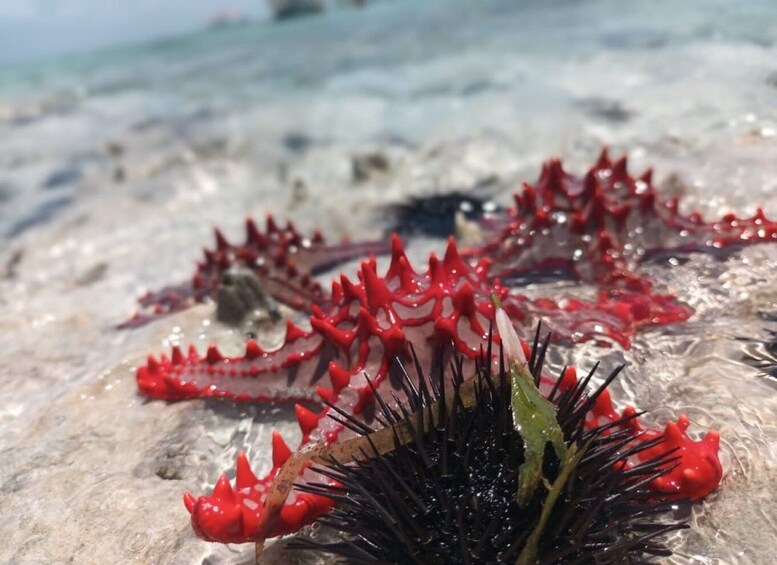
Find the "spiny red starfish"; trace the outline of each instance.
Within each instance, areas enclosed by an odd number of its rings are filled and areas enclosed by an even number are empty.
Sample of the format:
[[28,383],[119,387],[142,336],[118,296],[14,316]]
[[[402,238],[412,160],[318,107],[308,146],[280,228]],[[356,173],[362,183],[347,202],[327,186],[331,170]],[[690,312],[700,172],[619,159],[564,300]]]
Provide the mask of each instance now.
[[[416,344],[424,356],[434,359],[434,353],[450,344],[467,359],[475,359],[495,313],[489,295],[496,293],[507,313],[520,325],[533,323],[528,314],[538,308],[525,297],[509,294],[507,287],[488,282],[486,260],[474,268],[462,261],[452,240],[442,261],[431,255],[426,273],[416,273],[407,260],[399,238],[392,241],[392,260],[384,278],[378,275],[374,259],[362,263],[357,284],[344,277],[333,283],[331,304],[326,311],[315,306],[309,332],[289,323],[285,344],[269,353],[250,340],[243,357],[224,358],[213,345],[202,359],[192,349],[187,357],[174,347],[171,358],[152,359],[136,373],[141,392],[155,398],[176,399],[209,396],[229,397],[236,400],[311,399],[311,390],[334,405],[316,413],[300,405],[295,406],[303,437],[300,447],[313,442],[333,443],[349,433],[336,419],[326,417],[340,410],[372,423],[375,395],[386,400],[403,393],[395,389],[389,371],[394,358],[407,359],[409,343]],[[222,476],[211,497],[185,497],[196,532],[206,540],[229,542],[250,541],[262,536],[258,529],[264,497],[280,466],[291,453],[278,435],[273,440],[273,472],[259,480],[251,472],[243,455],[238,462],[237,491]],[[611,323],[628,334],[634,333],[635,321],[627,305],[609,304],[603,299],[596,303],[571,301],[563,306],[544,300],[542,312],[553,311],[550,323],[570,335],[593,336]],[[720,477],[715,436],[705,442],[694,442],[681,432],[674,440],[690,454],[672,474],[674,481],[659,488],[701,497],[715,487]],[[272,535],[294,531],[327,510],[331,501],[308,494],[294,492],[287,502]],[[620,418],[601,399],[597,418]]]
[[148,293],[139,299],[142,310],[118,327],[123,328],[137,327],[164,315],[182,310],[214,297],[225,272],[236,267],[247,268],[257,277],[265,291],[275,299],[295,309],[309,311],[313,305],[326,303],[329,297],[311,275],[346,261],[373,253],[380,254],[388,252],[388,245],[383,242],[343,242],[335,245],[327,244],[318,230],[310,237],[303,236],[290,221],[282,228],[278,226],[272,215],[267,215],[265,231],[261,231],[250,217],[246,222],[246,241],[241,244],[230,244],[219,229],[215,230],[216,249],[204,249],[204,261],[197,264],[196,270],[190,281]]
[[[559,160],[551,160],[544,164],[538,181],[535,185],[524,184],[523,191],[514,195],[515,206],[502,215],[492,216],[484,225],[488,240],[483,245],[464,251],[464,257],[488,257],[493,261],[492,274],[506,280],[537,276],[545,272],[599,285],[613,297],[639,293],[659,301],[658,310],[663,310],[663,297],[652,295],[652,282],[634,271],[642,262],[656,256],[668,256],[693,252],[724,253],[746,244],[777,241],[777,222],[768,220],[760,207],[752,218],[741,218],[728,214],[713,222],[705,222],[698,211],[685,216],[679,212],[679,198],[662,198],[653,186],[651,169],[636,179],[628,174],[626,156],[612,162],[605,148],[596,164],[581,178],[567,174]],[[682,321],[683,312],[665,312],[663,317],[670,321]]]

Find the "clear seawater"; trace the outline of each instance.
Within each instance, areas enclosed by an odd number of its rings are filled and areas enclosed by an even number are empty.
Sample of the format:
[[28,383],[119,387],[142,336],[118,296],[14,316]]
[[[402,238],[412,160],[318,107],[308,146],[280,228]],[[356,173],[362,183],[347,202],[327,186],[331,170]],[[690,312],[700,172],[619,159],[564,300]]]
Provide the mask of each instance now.
[[[384,234],[382,206],[415,195],[467,189],[486,183],[494,200],[509,205],[511,189],[535,178],[544,159],[559,155],[575,173],[592,163],[603,144],[628,155],[634,171],[653,165],[658,183],[712,217],[730,209],[746,215],[760,205],[777,218],[777,3],[728,0],[691,2],[386,0],[359,10],[343,10],[280,24],[265,22],[71,57],[0,67],[0,331],[0,448],[16,456],[14,468],[25,469],[23,445],[48,411],[67,395],[86,394],[94,410],[107,409],[87,392],[96,380],[115,374],[125,399],[133,395],[131,367],[145,352],[161,350],[174,333],[199,341],[215,338],[186,316],[125,336],[108,329],[130,311],[139,292],[185,278],[216,223],[235,236],[245,215],[271,212],[336,236],[373,237]],[[612,364],[624,359],[633,367],[618,392],[621,403],[635,403],[659,423],[686,411],[699,431],[720,428],[728,474],[719,491],[692,511],[693,529],[673,539],[677,563],[768,563],[777,534],[777,392],[774,381],[741,361],[745,353],[764,353],[755,341],[776,325],[758,315],[777,310],[777,251],[773,245],[750,249],[723,262],[700,256],[677,268],[651,267],[651,274],[697,309],[690,323],[642,335],[631,352],[601,352],[587,345],[570,354],[583,366],[604,355]],[[199,445],[213,458],[184,487],[201,491],[233,463],[234,450],[259,437],[251,456],[260,464],[268,459],[260,448],[272,423],[253,426],[251,414],[230,417],[236,431],[206,409],[203,437],[223,438]],[[378,150],[389,156],[392,166],[388,175],[358,186],[351,179],[351,157]],[[419,259],[444,242],[428,239],[411,242],[411,252]],[[214,550],[179,532],[189,555]],[[139,435],[155,427],[134,414]],[[118,425],[105,418],[105,433],[112,437]],[[43,433],[35,439],[46,452],[50,442]],[[161,417],[166,406],[142,405]],[[128,399],[127,414],[141,409]]]

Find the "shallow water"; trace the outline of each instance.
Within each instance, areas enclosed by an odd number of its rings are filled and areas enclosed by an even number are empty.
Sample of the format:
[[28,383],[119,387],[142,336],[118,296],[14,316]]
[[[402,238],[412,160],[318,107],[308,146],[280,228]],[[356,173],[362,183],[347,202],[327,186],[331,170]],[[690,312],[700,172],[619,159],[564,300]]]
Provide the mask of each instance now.
[[[0,520],[0,562],[68,560],[200,562],[208,556],[247,555],[199,542],[189,530],[179,496],[184,489],[202,493],[233,463],[236,449],[247,448],[258,469],[268,464],[267,438],[275,425],[293,442],[296,431],[288,407],[247,408],[196,403],[172,406],[141,401],[135,394],[131,367],[173,341],[204,343],[214,339],[238,349],[242,336],[207,323],[211,313],[206,306],[129,333],[110,329],[126,317],[140,291],[185,279],[215,223],[237,237],[244,216],[272,212],[335,238],[380,236],[390,220],[382,208],[407,199],[480,187],[477,194],[507,206],[513,186],[536,177],[542,160],[557,154],[577,173],[593,161],[603,143],[629,153],[634,171],[653,164],[660,184],[710,215],[729,209],[750,214],[759,203],[777,218],[777,77],[777,6],[770,2],[632,3],[627,11],[616,1],[527,3],[404,0],[277,25],[259,24],[74,58],[0,68],[0,458],[0,487],[9,518]],[[643,334],[629,352],[585,346],[554,356],[571,356],[584,368],[597,359],[631,364],[615,396],[624,404],[634,403],[660,424],[685,411],[699,433],[710,426],[721,431],[727,474],[718,492],[692,509],[693,529],[674,538],[675,563],[770,563],[777,526],[773,486],[777,473],[777,384],[742,361],[776,325],[757,314],[777,311],[777,245],[751,248],[724,261],[698,256],[681,266],[648,265],[649,272],[697,309],[690,323]],[[375,151],[385,154],[391,168],[357,183],[352,175],[352,157]],[[420,236],[411,239],[410,256],[420,262],[444,241]],[[39,509],[28,506],[43,491],[53,502]],[[91,555],[83,546],[111,547]],[[59,528],[63,514],[76,525]],[[275,327],[263,339],[278,339]]]

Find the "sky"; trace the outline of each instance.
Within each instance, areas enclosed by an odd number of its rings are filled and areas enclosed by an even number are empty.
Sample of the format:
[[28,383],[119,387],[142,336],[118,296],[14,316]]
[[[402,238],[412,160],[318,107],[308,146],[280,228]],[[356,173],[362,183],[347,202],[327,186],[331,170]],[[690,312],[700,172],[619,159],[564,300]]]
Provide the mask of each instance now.
[[233,9],[252,17],[266,17],[267,11],[264,0],[0,0],[0,64],[4,64],[61,54],[86,51],[117,44],[135,42],[183,33],[203,27],[213,15],[225,9]]

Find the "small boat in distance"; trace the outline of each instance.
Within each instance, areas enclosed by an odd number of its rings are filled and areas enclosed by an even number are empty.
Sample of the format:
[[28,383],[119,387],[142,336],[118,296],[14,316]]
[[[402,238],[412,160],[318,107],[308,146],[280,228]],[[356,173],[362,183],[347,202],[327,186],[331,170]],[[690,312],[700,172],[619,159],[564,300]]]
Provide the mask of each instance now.
[[323,0],[267,0],[270,7],[276,20],[292,18],[307,15],[317,14],[323,11],[324,5]]

